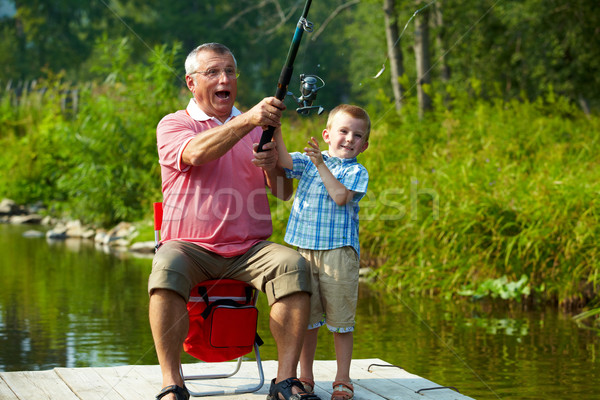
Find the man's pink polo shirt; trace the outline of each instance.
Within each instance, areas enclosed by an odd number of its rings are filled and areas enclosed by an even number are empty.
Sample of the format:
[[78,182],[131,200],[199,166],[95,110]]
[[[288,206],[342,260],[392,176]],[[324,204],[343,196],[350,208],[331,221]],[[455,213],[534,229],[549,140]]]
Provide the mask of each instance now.
[[[210,117],[200,110],[193,98],[185,110],[180,110],[164,117],[157,126],[157,138],[159,161],[161,166],[163,201],[163,222],[161,230],[162,241],[181,240],[195,243],[226,258],[242,254],[259,241],[267,239],[272,233],[272,224],[263,171],[251,163],[253,157],[253,143],[258,143],[262,132],[260,126],[254,129],[240,140],[231,150],[218,159],[200,166],[192,166],[184,164],[181,157],[184,149],[190,140],[208,130],[222,124],[218,120]],[[234,107],[228,121],[241,113]]]

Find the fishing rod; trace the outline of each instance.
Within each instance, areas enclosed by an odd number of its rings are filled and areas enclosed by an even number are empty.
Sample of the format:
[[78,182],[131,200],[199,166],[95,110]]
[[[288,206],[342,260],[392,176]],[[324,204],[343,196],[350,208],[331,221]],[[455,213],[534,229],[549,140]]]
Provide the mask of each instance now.
[[[319,114],[323,113],[323,108],[319,106],[311,106],[316,97],[316,92],[325,85],[324,81],[316,75],[300,75],[301,83],[300,89],[301,95],[298,99],[290,92],[288,92],[288,86],[292,76],[294,63],[304,31],[309,33],[313,31],[313,24],[306,19],[312,0],[307,0],[302,14],[297,24],[296,29],[287,56],[285,63],[280,74],[275,95],[276,98],[283,101],[286,95],[291,94],[300,107],[295,110],[302,115],[308,115],[312,109],[318,109]],[[258,152],[263,151],[263,145],[271,141],[275,130],[274,126],[269,126],[264,130],[258,146]]]

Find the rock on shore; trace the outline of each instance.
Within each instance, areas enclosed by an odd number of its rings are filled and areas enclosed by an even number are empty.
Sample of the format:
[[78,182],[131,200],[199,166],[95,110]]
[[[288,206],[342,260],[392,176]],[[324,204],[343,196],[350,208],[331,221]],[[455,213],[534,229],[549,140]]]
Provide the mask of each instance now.
[[112,248],[129,249],[133,252],[138,253],[152,254],[154,250],[154,242],[139,242],[131,245],[132,240],[138,235],[137,229],[132,223],[126,222],[121,222],[111,229],[107,230],[84,225],[78,220],[59,220],[49,217],[43,217],[37,213],[42,206],[27,207],[16,204],[12,199],[3,199],[0,203],[0,223],[17,224],[19,225],[26,224],[47,226],[52,227],[45,232],[34,230],[28,230],[22,235],[29,238],[44,237],[50,240],[64,240],[70,238],[78,238],[88,240],[92,240],[99,245]]

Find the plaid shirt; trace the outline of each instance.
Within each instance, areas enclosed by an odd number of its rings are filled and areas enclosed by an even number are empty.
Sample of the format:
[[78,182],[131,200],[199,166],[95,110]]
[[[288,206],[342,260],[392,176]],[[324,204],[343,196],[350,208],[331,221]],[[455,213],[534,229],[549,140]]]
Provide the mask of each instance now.
[[324,150],[323,157],[326,165],[332,173],[347,189],[357,193],[351,201],[343,206],[338,206],[329,195],[316,168],[307,155],[297,152],[291,154],[293,162],[293,170],[286,169],[286,177],[299,179],[298,186],[289,219],[284,240],[288,243],[301,248],[315,250],[324,250],[333,249],[345,246],[351,246],[360,254],[358,233],[359,229],[358,203],[366,193],[368,182],[368,172],[355,158],[349,159],[342,159],[335,157],[330,157]]

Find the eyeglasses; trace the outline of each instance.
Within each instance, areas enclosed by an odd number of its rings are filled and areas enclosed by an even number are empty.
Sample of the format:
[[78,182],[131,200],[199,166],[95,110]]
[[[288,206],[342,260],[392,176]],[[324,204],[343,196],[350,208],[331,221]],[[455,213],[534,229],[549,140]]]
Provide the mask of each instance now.
[[220,77],[223,72],[228,78],[235,79],[239,78],[239,73],[235,68],[231,67],[227,67],[223,69],[215,68],[210,68],[204,71],[196,71],[191,74],[197,73],[202,75],[209,79],[216,79]]

